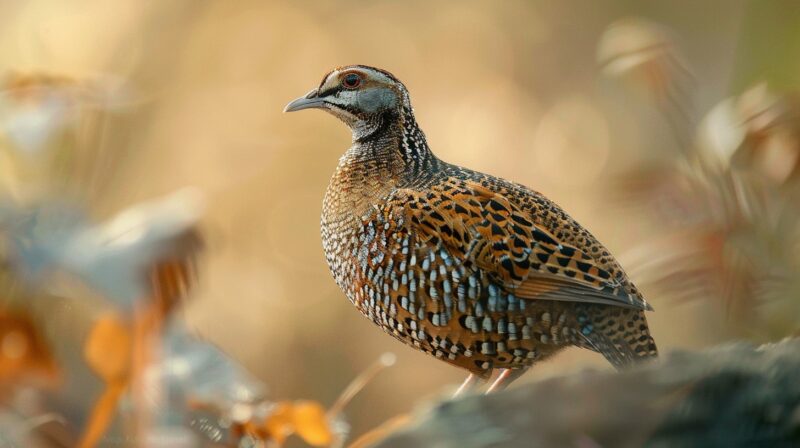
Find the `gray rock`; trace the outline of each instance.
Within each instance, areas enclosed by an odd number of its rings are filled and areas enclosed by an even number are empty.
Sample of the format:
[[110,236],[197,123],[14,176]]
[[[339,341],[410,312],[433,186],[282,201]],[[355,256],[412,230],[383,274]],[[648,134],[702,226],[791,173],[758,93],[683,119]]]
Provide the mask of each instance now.
[[518,387],[489,396],[471,396],[441,403],[418,416],[412,426],[393,434],[375,446],[382,448],[426,447],[431,448],[539,447],[580,448],[671,447],[800,447],[800,340],[796,339],[759,347],[744,343],[736,343],[700,352],[675,352],[662,357],[659,361],[622,372],[588,372],[560,377]]

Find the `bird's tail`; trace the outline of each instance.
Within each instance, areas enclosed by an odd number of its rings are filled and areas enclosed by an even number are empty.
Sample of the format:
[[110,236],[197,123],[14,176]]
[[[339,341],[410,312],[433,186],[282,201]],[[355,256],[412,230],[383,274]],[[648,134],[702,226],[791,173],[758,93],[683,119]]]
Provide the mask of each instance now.
[[657,357],[658,353],[654,339],[650,335],[644,312],[640,310],[617,307],[602,307],[592,306],[579,315],[580,333],[584,340],[584,347],[600,353],[613,365],[618,369],[623,368],[637,362]]

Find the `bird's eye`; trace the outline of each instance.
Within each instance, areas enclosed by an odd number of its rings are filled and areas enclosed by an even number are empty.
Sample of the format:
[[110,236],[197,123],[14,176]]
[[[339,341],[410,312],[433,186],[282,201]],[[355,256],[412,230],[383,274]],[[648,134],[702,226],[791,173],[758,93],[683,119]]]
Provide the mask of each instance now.
[[358,88],[361,84],[362,80],[361,76],[355,73],[349,73],[342,78],[342,84],[344,88],[350,89],[354,89]]

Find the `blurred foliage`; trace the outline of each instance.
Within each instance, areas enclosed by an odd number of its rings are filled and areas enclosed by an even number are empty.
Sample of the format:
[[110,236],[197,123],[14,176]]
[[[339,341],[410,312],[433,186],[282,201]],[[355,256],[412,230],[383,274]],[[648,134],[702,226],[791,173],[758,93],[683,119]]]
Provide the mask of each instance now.
[[[265,388],[220,350],[190,334],[173,314],[188,299],[197,277],[197,259],[203,246],[198,224],[203,208],[199,191],[181,191],[164,198],[127,208],[104,223],[96,224],[89,211],[95,186],[86,186],[83,165],[95,163],[94,155],[80,154],[87,141],[65,137],[79,134],[82,98],[67,95],[76,84],[49,75],[16,76],[7,85],[5,136],[4,150],[8,158],[0,200],[0,217],[3,257],[4,302],[0,303],[0,402],[12,416],[19,412],[22,422],[56,414],[69,441],[52,440],[46,445],[91,447],[105,445],[110,439],[109,429],[119,413],[124,422],[121,434],[139,446],[194,446],[201,443],[237,446],[247,441],[281,447],[289,435],[296,434],[313,446],[332,446],[346,429],[338,423],[338,412],[370,378],[360,378],[351,392],[329,413],[314,401],[272,402],[265,397]],[[51,300],[48,296],[58,295],[70,301],[85,301],[89,292],[103,303],[95,306],[80,358],[56,357],[41,331],[43,326],[24,309],[30,302]],[[44,398],[58,395],[58,373],[75,374],[83,364],[102,384],[100,394],[90,399],[91,409],[83,426],[59,415],[71,413],[70,403],[33,409],[26,403],[14,403],[23,390]],[[36,443],[26,431],[0,429],[11,445]],[[369,374],[373,376],[388,363],[384,361]],[[55,337],[74,338],[69,332]],[[61,103],[69,96],[69,108]]]
[[[800,205],[800,106],[795,93],[775,94],[762,83],[716,105],[697,124],[691,120],[691,97],[682,98],[674,92],[686,92],[684,80],[689,69],[679,63],[674,44],[661,29],[644,21],[611,26],[601,40],[599,54],[608,62],[605,67],[606,74],[630,83],[632,75],[645,80],[644,89],[665,117],[685,117],[685,126],[673,126],[679,144],[668,162],[644,168],[637,167],[624,174],[619,186],[621,195],[629,202],[649,209],[660,228],[661,238],[644,243],[638,255],[643,283],[658,286],[660,291],[678,299],[712,301],[715,311],[733,334],[761,340],[771,340],[800,333]],[[689,139],[680,138],[686,133],[695,134]]]

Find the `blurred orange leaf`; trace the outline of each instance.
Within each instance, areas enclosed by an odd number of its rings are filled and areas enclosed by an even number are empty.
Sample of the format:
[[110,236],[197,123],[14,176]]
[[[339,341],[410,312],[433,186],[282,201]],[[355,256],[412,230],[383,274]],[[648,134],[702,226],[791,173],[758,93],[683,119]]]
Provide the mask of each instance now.
[[293,402],[284,401],[276,404],[273,412],[268,415],[264,423],[264,428],[269,438],[281,446],[288,436],[295,433],[311,446],[327,446],[333,442],[334,436],[329,424],[324,407],[320,404],[313,401],[302,400]]
[[0,385],[12,385],[35,378],[53,381],[57,375],[57,368],[51,353],[44,339],[35,326],[30,316],[23,312],[4,310],[0,310]]
[[325,409],[319,403],[311,401],[298,401],[294,403],[294,409],[293,416],[295,429],[298,435],[308,443],[314,446],[326,446],[332,443],[334,438],[333,433],[330,428]]
[[110,314],[99,318],[91,330],[84,347],[84,356],[89,366],[106,382],[114,382],[123,380],[129,375],[131,362],[131,352],[132,336],[127,324],[117,314]]

